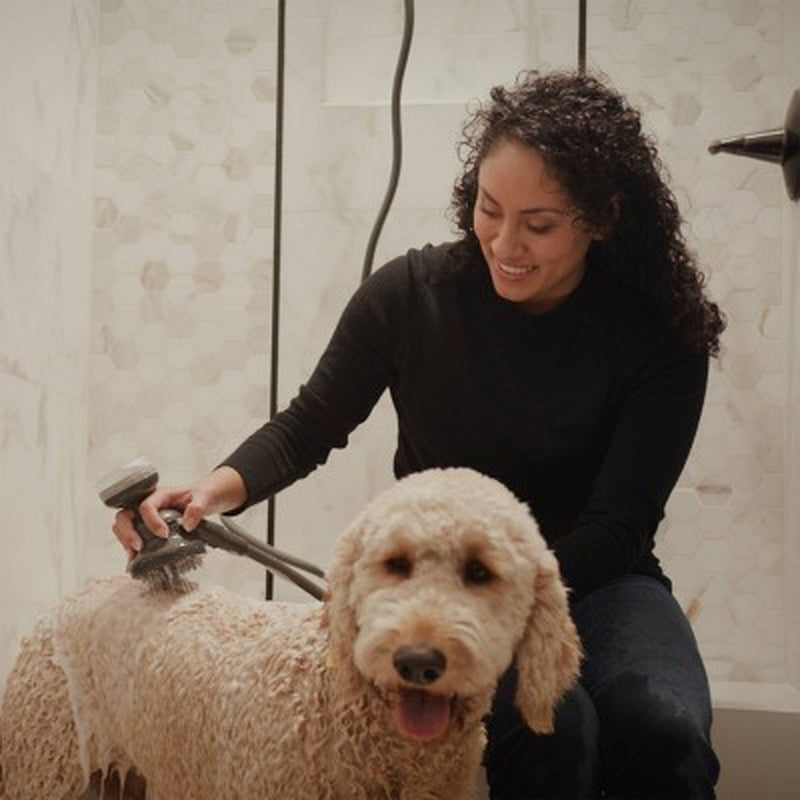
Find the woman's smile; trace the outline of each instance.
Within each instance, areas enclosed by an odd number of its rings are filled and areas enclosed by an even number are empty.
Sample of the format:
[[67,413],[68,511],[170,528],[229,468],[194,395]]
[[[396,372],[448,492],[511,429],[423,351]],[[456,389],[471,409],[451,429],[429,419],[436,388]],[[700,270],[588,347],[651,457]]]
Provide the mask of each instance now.
[[535,266],[529,266],[525,267],[515,266],[498,261],[497,263],[497,267],[504,275],[514,279],[522,278],[535,270]]

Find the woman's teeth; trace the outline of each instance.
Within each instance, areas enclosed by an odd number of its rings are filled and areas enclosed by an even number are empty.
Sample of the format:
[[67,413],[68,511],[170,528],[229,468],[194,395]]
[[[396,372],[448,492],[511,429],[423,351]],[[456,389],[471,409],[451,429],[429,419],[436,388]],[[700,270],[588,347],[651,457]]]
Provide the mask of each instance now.
[[515,267],[505,264],[502,262],[498,262],[498,267],[500,271],[511,276],[521,276],[533,270],[533,267]]

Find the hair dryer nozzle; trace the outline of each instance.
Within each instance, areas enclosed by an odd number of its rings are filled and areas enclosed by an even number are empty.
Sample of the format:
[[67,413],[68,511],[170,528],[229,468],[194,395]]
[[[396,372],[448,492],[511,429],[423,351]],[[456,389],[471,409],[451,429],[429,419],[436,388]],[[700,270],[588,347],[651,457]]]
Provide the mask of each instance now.
[[783,129],[772,130],[742,135],[724,139],[719,139],[712,141],[708,148],[709,152],[713,154],[720,152],[725,152],[780,164],[784,161],[785,139],[785,133]]
[[746,134],[724,139],[716,139],[710,143],[708,150],[712,155],[721,152],[739,155],[775,163],[781,166],[787,193],[791,200],[800,200],[800,88],[794,92],[787,109],[784,125],[782,128]]

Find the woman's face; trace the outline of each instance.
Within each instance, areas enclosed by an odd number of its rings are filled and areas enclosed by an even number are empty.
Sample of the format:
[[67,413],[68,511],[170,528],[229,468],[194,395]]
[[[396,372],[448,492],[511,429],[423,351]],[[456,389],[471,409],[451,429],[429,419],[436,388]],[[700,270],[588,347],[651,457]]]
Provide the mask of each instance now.
[[579,285],[586,268],[586,256],[590,243],[602,237],[579,222],[570,208],[569,199],[555,179],[547,174],[544,161],[539,152],[514,140],[501,140],[484,158],[478,170],[478,191],[473,217],[473,227],[486,261],[495,290],[500,297],[515,303],[530,313],[544,313],[556,307]]

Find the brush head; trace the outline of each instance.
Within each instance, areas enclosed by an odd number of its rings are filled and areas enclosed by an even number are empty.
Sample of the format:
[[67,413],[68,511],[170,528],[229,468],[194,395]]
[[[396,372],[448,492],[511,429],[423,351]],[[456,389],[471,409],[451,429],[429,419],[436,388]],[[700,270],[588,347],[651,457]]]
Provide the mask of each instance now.
[[186,587],[185,574],[199,567],[206,549],[204,542],[198,539],[190,539],[181,534],[183,530],[179,523],[180,513],[174,510],[164,510],[159,513],[169,527],[169,535],[165,538],[156,536],[146,529],[139,519],[135,523],[143,543],[142,550],[128,563],[128,572],[136,579],[143,580],[156,590],[180,590]]

